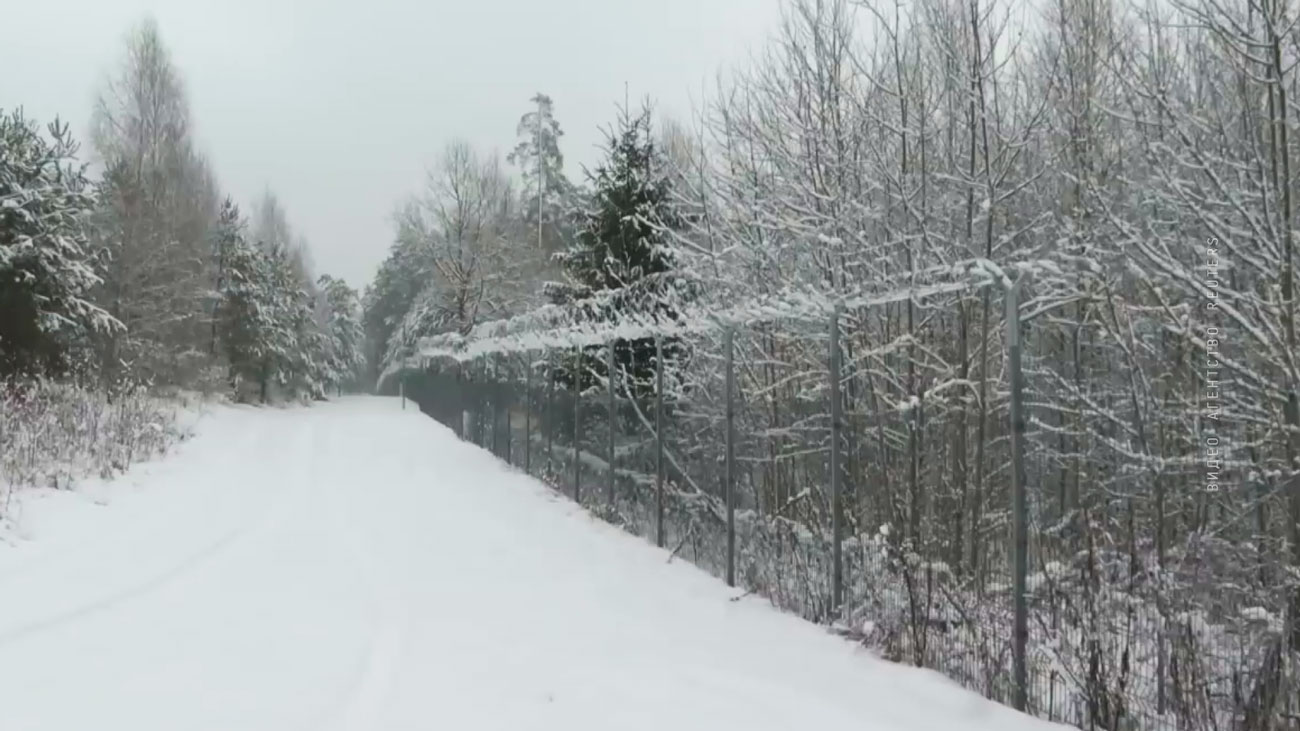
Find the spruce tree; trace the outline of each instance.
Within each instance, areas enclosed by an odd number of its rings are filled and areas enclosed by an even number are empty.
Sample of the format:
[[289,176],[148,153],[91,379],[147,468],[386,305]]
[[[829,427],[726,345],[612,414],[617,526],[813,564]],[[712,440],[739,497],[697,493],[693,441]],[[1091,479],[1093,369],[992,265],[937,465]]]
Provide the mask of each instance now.
[[[665,297],[671,290],[670,275],[678,261],[668,240],[668,231],[681,227],[681,219],[673,204],[667,168],[652,135],[650,110],[644,109],[635,118],[621,110],[617,130],[607,137],[606,161],[587,175],[592,192],[586,208],[578,216],[578,229],[573,246],[555,256],[568,277],[565,285],[552,284],[548,289],[554,303],[591,306],[593,298],[602,292],[609,302],[598,309],[597,315],[615,320],[628,313],[672,318],[673,310]],[[652,338],[615,342],[616,363],[620,371],[629,374],[637,391],[644,393],[653,380],[655,348]],[[678,342],[668,340],[665,344],[665,361],[681,356]],[[604,372],[604,362],[586,363],[586,371]],[[561,379],[572,385],[572,376],[560,374]]]

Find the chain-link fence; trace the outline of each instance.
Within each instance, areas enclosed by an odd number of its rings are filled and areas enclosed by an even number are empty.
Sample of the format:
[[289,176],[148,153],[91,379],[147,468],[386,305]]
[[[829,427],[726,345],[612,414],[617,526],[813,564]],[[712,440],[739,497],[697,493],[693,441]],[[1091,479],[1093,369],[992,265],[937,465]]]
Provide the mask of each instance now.
[[[1291,566],[1283,547],[1260,539],[1287,518],[1252,514],[1260,503],[1204,490],[1203,428],[1172,407],[1178,383],[1165,383],[1170,393],[1123,387],[1144,371],[1104,369],[1097,350],[1119,344],[1087,343],[1048,316],[1021,312],[1017,329],[1005,329],[1000,293],[990,288],[964,301],[973,309],[956,313],[926,308],[920,299],[838,310],[826,315],[684,331],[568,347],[497,347],[430,355],[400,377],[406,394],[457,434],[553,485],[595,513],[745,590],[901,662],[936,669],[976,692],[1042,717],[1090,729],[1300,729],[1300,686],[1289,608]],[[958,331],[962,337],[939,348],[921,334],[934,325]]]

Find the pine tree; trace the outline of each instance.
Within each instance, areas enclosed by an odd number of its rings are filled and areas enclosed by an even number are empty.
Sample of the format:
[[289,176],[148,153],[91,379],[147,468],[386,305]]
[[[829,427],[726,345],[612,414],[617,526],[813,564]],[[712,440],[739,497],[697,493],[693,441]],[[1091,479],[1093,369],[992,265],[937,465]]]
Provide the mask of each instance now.
[[261,250],[248,243],[243,234],[244,226],[237,207],[227,200],[220,215],[217,238],[219,242],[224,273],[220,284],[217,314],[217,336],[229,366],[232,389],[238,394],[242,382],[258,383],[262,400],[266,401],[271,369],[273,345],[271,339],[275,326],[273,309],[271,305],[269,260]]
[[218,348],[221,334],[221,326],[220,319],[223,294],[227,289],[230,259],[235,249],[242,241],[242,222],[238,208],[228,196],[223,202],[212,235],[212,255],[216,264],[215,295],[212,318],[210,352],[215,354]]
[[522,116],[517,127],[518,143],[507,156],[507,162],[520,168],[523,181],[521,195],[525,226],[535,242],[540,223],[542,247],[553,252],[564,239],[564,226],[574,189],[563,173],[563,156],[558,145],[563,132],[553,113],[553,102],[549,96],[539,93],[530,100],[537,108]]
[[65,125],[56,121],[48,127],[48,140],[18,111],[0,115],[0,314],[0,375],[63,374],[73,368],[69,351],[90,333],[119,331],[122,325],[89,300],[88,292],[99,280],[88,248],[84,222],[94,206],[83,168],[72,163],[78,150]]
[[[309,297],[296,275],[295,262],[291,250],[283,244],[275,243],[268,246],[264,243],[267,277],[267,307],[270,314],[270,327],[267,340],[269,346],[264,366],[267,380],[290,394],[299,395],[313,392],[314,381],[311,334],[310,327],[312,316]],[[267,391],[265,382],[263,390],[265,400]]]
[[[634,118],[621,111],[618,129],[607,141],[607,160],[587,177],[592,190],[588,208],[579,215],[579,228],[574,246],[556,255],[569,280],[566,285],[552,284],[547,289],[554,303],[587,304],[599,293],[606,293],[610,303],[600,306],[601,315],[617,319],[623,311],[671,317],[674,311],[665,298],[672,288],[667,274],[673,270],[678,260],[667,240],[668,232],[681,226],[681,219],[673,204],[669,180],[664,174],[667,167],[652,137],[650,111],[646,108]],[[652,338],[615,343],[616,357],[620,369],[630,375],[639,389],[644,390],[653,379],[655,350]],[[681,356],[678,342],[665,342],[665,360]],[[592,363],[587,370],[603,371],[603,364]],[[560,376],[571,384],[571,377]]]

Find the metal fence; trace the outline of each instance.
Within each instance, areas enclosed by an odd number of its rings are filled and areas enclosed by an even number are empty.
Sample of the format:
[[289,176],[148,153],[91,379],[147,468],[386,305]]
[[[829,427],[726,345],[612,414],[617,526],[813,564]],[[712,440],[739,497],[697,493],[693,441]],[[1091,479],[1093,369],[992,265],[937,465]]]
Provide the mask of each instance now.
[[[929,380],[913,364],[925,361],[916,338],[877,339],[879,308],[863,308],[796,323],[772,323],[590,346],[431,359],[400,377],[404,393],[457,434],[560,490],[600,516],[745,590],[901,662],[936,669],[976,692],[1039,716],[1089,729],[1300,729],[1300,685],[1287,605],[1285,550],[1269,554],[1234,528],[1233,498],[1206,503],[1202,495],[1177,494],[1199,467],[1195,458],[1157,469],[1139,457],[1100,448],[1125,430],[1085,424],[1084,413],[1105,414],[1101,401],[1124,403],[1125,395],[1101,388],[1117,378],[1086,359],[1060,357],[1061,332],[1047,319],[1004,318],[982,353],[963,344],[958,363],[983,363],[979,383],[967,372]],[[1005,312],[1020,313],[1013,288]]]

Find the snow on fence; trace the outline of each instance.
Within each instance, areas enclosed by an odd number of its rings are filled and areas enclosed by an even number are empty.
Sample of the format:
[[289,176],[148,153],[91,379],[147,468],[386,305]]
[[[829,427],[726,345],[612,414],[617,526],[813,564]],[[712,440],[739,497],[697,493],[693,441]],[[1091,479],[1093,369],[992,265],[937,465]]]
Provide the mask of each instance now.
[[[923,345],[897,326],[927,298],[992,285],[1014,292],[1004,271],[979,260],[925,273],[900,289],[851,295],[785,294],[722,307],[673,303],[674,320],[554,307],[422,341],[418,353],[385,375],[401,379],[404,394],[461,435],[558,487],[600,515],[743,588],[902,662],[935,668],[980,693],[1043,717],[1094,729],[1300,729],[1300,695],[1284,555],[1233,534],[1234,515],[1189,517],[1197,502],[1168,492],[1169,485],[1192,479],[1187,458],[1160,460],[1115,449],[1113,433],[1083,434],[1069,420],[1081,400],[1106,397],[1082,387],[1062,392],[1057,335],[1047,314],[1056,305],[1041,293],[1004,311],[1018,313],[999,346],[997,312],[985,338],[991,353],[965,352],[963,361],[990,358],[986,384],[955,368],[920,375],[889,367]],[[1098,466],[1079,457],[1085,437],[1116,453]]]
[[660,302],[664,307],[657,311],[641,313],[622,311],[610,314],[612,296],[598,296],[580,306],[546,305],[518,316],[478,324],[465,334],[450,332],[420,339],[415,353],[393,360],[380,376],[381,385],[403,371],[424,369],[431,360],[448,359],[462,362],[493,354],[539,352],[565,348],[602,346],[612,340],[629,340],[654,337],[678,337],[760,322],[824,320],[833,310],[858,310],[913,299],[992,286],[1011,287],[1013,274],[1056,270],[1055,262],[1035,260],[999,265],[980,257],[909,274],[904,285],[831,295],[823,291],[790,289],[764,296],[750,297],[739,303],[719,304],[718,298]]

